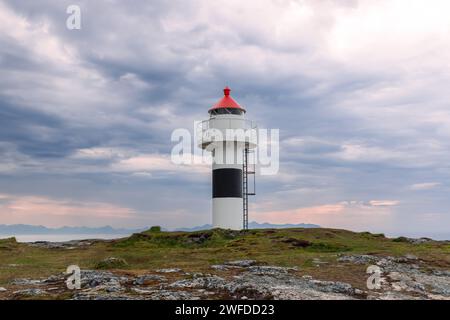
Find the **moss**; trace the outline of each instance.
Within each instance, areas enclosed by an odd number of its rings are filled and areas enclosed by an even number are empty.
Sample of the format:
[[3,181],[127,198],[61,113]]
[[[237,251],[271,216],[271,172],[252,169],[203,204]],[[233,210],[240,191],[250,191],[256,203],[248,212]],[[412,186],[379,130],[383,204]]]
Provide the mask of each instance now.
[[211,230],[188,232],[153,232],[150,230],[140,233],[134,234],[128,238],[123,239],[115,242],[115,247],[128,247],[138,245],[146,245],[169,248],[176,247],[184,248],[201,247],[205,247],[224,246],[229,242],[241,236],[246,235],[243,232],[237,231],[218,229],[213,229]]
[[304,248],[311,246],[313,244],[309,241],[300,239],[292,238],[289,238],[281,240],[281,242],[286,243],[288,243],[295,247],[299,247]]
[[360,232],[359,235],[364,238],[368,239],[373,238],[385,238],[385,235],[382,233],[375,233],[375,234],[368,232]]
[[375,233],[377,234],[372,234],[373,237],[378,238],[386,238],[384,233]]
[[344,245],[340,244],[336,244],[326,243],[318,242],[320,243],[314,243],[310,245],[307,249],[310,251],[315,252],[341,252],[352,251],[351,247]]

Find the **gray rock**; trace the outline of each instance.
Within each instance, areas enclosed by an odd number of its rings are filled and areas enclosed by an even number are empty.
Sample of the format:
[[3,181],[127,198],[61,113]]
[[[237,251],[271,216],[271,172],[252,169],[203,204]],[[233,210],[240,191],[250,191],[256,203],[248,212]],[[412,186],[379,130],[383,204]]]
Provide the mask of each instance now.
[[423,289],[422,291],[425,291],[425,288],[430,288],[423,294],[437,294],[446,297],[446,299],[450,299],[450,276],[446,275],[437,276],[433,274],[418,273],[414,275],[415,282],[420,284]]
[[429,238],[421,237],[423,238],[414,239],[416,238],[408,238],[409,241],[413,244],[421,244],[426,243],[434,241],[433,240]]
[[160,282],[166,282],[167,280],[167,278],[163,276],[159,275],[155,275],[149,274],[151,275],[144,275],[137,278],[136,279],[134,282],[135,285],[143,285],[149,282],[159,281]]
[[211,265],[210,268],[211,268],[218,271],[224,271],[229,270],[231,266],[221,265]]
[[316,265],[318,267],[322,265],[328,264],[328,262],[320,260],[321,259],[315,258],[312,261],[312,263]]
[[362,295],[366,293],[362,290],[358,289],[354,289],[354,294],[357,295]]
[[448,270],[433,270],[432,273],[433,275],[440,276],[450,277],[450,271]]
[[153,300],[199,300],[202,298],[188,291],[174,291],[162,289],[154,290],[147,290],[135,288],[130,289],[135,293],[144,296],[144,299]]
[[94,268],[99,269],[113,269],[126,267],[128,264],[125,260],[121,258],[109,257],[105,259],[104,259],[97,263],[96,267]]
[[5,292],[8,290],[6,288],[2,287],[0,287],[0,292]]
[[63,274],[55,275],[53,275],[42,281],[42,282],[47,284],[50,283],[55,283],[63,281],[65,278],[65,274],[61,273]]
[[104,286],[104,290],[108,292],[119,292],[124,290],[121,285],[119,281],[116,279],[111,279],[111,280],[103,285]]
[[370,292],[367,297],[368,300],[418,300],[422,298],[419,298],[421,297],[408,295],[401,292],[393,291],[389,291],[385,292]]
[[411,278],[406,274],[397,272],[393,271],[395,272],[391,272],[386,276],[388,277],[392,280],[395,281],[411,281]]
[[37,241],[32,243],[27,244],[33,247],[36,247],[48,249],[62,249],[71,250],[82,247],[86,247],[91,245],[96,241],[94,240],[73,240],[69,241],[61,242]]
[[224,265],[238,267],[249,267],[254,265],[258,262],[254,260],[236,260],[234,261],[229,261],[224,263]]
[[290,268],[274,266],[250,266],[248,269],[249,272],[262,275],[271,275],[286,274],[290,271],[296,271],[299,269],[295,268]]
[[39,285],[43,283],[43,280],[37,280],[22,278],[18,279],[16,279],[12,280],[11,284],[13,285],[24,286],[32,286]]
[[87,291],[89,292],[77,292],[72,298],[72,300],[143,300],[143,298],[142,297],[123,294],[117,294],[93,292]]
[[374,256],[368,255],[346,255],[348,256],[343,256],[338,258],[337,261],[340,262],[358,264],[370,264],[376,262],[378,259],[379,258]]
[[185,279],[179,280],[169,285],[169,287],[176,288],[195,288],[218,289],[223,289],[226,282],[223,278],[213,275],[214,276],[195,277],[191,279]]
[[16,295],[29,296],[35,296],[46,295],[47,293],[46,291],[41,289],[36,288],[33,288],[29,289],[25,289],[12,292]]
[[[211,269],[218,270],[234,269],[233,276],[221,277],[213,274],[195,273],[182,273],[180,268],[160,269],[157,272],[164,273],[178,272],[186,278],[168,284],[166,277],[160,274],[148,274],[137,277],[121,276],[109,271],[91,270],[81,270],[82,290],[74,291],[72,299],[81,300],[189,300],[222,298],[245,299],[378,299],[450,299],[450,271],[424,268],[424,261],[406,255],[402,257],[359,255],[346,255],[338,258],[342,262],[360,264],[378,264],[382,273],[380,290],[363,290],[355,288],[346,282],[317,280],[308,275],[300,276],[294,272],[296,268],[257,265],[251,260],[241,260],[228,262]],[[56,290],[61,289],[66,276],[62,273],[42,280],[22,279],[14,279],[13,284],[23,286],[38,287],[40,288],[27,288],[14,292],[19,295],[44,295],[50,291],[49,284]]]
[[107,287],[117,288],[123,284],[131,282],[131,279],[127,277],[121,276],[116,275],[110,272],[105,271],[89,270],[81,270],[81,284],[82,288],[92,288],[100,286]]
[[356,294],[354,289],[350,284],[341,282],[327,281],[315,280],[311,280],[310,283],[311,283],[320,291],[334,293],[342,293],[348,295],[352,295]]
[[[225,279],[214,275],[190,279],[185,279],[177,281],[171,284],[170,287],[182,289],[187,288],[204,288],[211,291],[222,292],[228,292],[229,295],[237,299],[244,297],[248,299],[353,299],[349,294],[354,294],[352,287],[348,284],[333,282],[314,281],[296,276],[287,272],[294,268],[288,268],[269,266],[264,266],[265,268],[254,269],[262,266],[251,266],[248,270],[230,280]],[[253,273],[249,269],[254,268]]]
[[365,256],[362,259],[361,256],[350,256],[342,257],[344,261],[359,263],[370,261],[380,267],[383,275],[381,283],[382,285],[381,292],[374,292],[370,291],[366,299],[414,299],[418,298],[427,299],[437,299],[450,298],[450,272],[439,270],[421,270],[421,262],[416,256],[410,255],[406,255],[403,257],[396,257],[388,256],[367,258],[371,256]]
[[178,268],[166,268],[162,269],[157,269],[156,272],[161,273],[177,273],[182,272],[182,269]]

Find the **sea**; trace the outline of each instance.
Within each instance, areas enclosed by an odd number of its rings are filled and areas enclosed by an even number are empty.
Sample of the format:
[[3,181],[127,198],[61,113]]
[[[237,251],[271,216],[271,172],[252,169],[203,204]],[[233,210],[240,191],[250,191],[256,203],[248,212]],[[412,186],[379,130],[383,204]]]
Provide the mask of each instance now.
[[12,235],[0,234],[0,239],[10,238],[11,237],[15,237],[18,242],[25,242],[23,243],[30,242],[42,241],[57,242],[63,242],[72,240],[95,239],[105,239],[105,240],[122,238],[130,236],[132,234],[49,234],[44,234],[22,235]]

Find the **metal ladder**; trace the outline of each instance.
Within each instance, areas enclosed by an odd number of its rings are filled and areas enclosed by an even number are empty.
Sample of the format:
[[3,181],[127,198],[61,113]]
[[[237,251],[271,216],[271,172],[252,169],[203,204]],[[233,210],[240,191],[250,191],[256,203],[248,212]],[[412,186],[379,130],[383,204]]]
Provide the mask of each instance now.
[[[256,185],[255,172],[256,174],[255,165],[255,160],[253,166],[253,170],[249,171],[248,156],[250,153],[254,154],[254,150],[252,150],[245,148],[243,152],[243,209],[243,229],[248,231],[248,196],[252,196],[256,194]],[[249,184],[248,186],[249,175],[253,175],[253,192],[249,192]]]

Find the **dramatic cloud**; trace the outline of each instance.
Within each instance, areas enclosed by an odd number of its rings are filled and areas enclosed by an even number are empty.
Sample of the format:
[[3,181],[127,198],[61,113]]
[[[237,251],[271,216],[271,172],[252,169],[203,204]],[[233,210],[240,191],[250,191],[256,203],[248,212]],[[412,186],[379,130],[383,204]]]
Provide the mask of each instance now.
[[[0,1],[0,192],[19,199],[51,199],[53,208],[63,212],[60,220],[42,219],[41,224],[77,224],[75,211],[65,210],[65,206],[76,208],[83,203],[89,204],[91,214],[85,217],[85,224],[101,224],[103,208],[133,212],[122,222],[128,226],[159,224],[172,227],[210,223],[210,177],[207,165],[174,165],[169,160],[172,146],[171,133],[176,128],[193,129],[193,121],[206,118],[206,111],[220,96],[224,85],[232,86],[232,95],[248,109],[248,116],[264,128],[279,128],[281,162],[278,176],[257,176],[257,196],[253,201],[251,219],[275,222],[317,222],[322,225],[385,232],[424,232],[430,236],[450,223],[448,190],[450,147],[450,93],[447,87],[450,80],[450,26],[448,1],[365,0],[331,1],[295,0],[251,1],[134,1],[130,4],[120,1]],[[66,29],[66,7],[75,4],[81,6],[82,30]],[[1,211],[0,223],[10,222],[11,216]],[[42,214],[43,206],[27,205]]]

